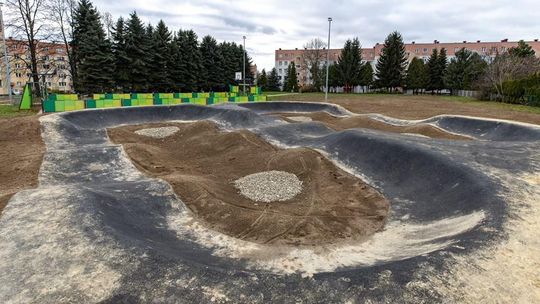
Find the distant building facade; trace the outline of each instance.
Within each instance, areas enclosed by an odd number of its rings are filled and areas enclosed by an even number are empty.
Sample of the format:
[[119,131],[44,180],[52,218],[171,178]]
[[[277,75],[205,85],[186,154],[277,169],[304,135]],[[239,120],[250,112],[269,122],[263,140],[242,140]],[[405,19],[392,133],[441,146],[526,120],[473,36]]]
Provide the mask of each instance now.
[[[518,41],[509,41],[505,39],[498,42],[484,42],[480,41],[472,42],[465,41],[457,43],[442,43],[436,40],[432,43],[418,43],[414,42],[405,44],[405,50],[410,62],[414,57],[423,59],[426,63],[434,49],[440,50],[444,48],[447,52],[448,60],[454,58],[456,52],[463,48],[470,50],[479,54],[487,59],[493,58],[499,53],[504,53],[509,49],[518,45]],[[296,65],[297,74],[300,86],[306,85],[312,83],[312,79],[304,59],[304,55],[308,50],[299,48],[292,50],[275,49],[275,67],[282,84],[287,72],[288,65],[292,62]],[[377,43],[373,48],[362,48],[362,61],[371,63],[374,69],[383,48],[383,44]],[[329,60],[330,64],[336,64],[342,49],[329,49]],[[537,39],[533,41],[526,41],[533,49],[536,53],[536,56],[540,57],[540,43]],[[327,51],[325,49],[322,53],[321,64],[325,64]]]
[[[42,77],[45,77],[44,81],[49,91],[68,92],[73,91],[73,87],[66,47],[63,43],[37,41],[37,68],[40,75],[40,81],[43,81]],[[27,40],[12,39],[11,37],[6,39],[10,76],[10,83],[8,84],[6,80],[6,69],[3,48],[3,43],[0,39],[0,52],[1,60],[0,64],[1,68],[0,75],[0,95],[7,95],[8,91],[8,85],[11,86],[13,92],[21,92],[26,84],[33,81],[30,66],[30,54]]]

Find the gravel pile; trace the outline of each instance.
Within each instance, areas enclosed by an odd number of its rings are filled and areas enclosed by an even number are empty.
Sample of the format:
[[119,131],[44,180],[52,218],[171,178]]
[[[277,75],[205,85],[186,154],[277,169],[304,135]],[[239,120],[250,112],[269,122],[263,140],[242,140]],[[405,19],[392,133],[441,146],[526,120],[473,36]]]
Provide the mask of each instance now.
[[146,136],[154,138],[164,138],[172,135],[179,131],[179,128],[175,126],[171,126],[169,127],[165,127],[151,128],[141,129],[134,132],[139,135]]
[[239,179],[234,182],[235,187],[239,190],[242,195],[254,201],[261,202],[268,202],[283,201],[291,199],[302,191],[302,181],[300,181],[296,175],[286,172],[272,170],[248,175]]

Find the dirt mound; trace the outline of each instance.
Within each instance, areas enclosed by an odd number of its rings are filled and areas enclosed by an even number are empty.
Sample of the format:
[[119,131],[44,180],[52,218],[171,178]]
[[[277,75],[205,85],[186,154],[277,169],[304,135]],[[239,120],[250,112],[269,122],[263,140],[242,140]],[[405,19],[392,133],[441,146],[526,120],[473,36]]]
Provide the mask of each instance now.
[[[189,124],[175,123],[129,126],[108,129],[110,138],[117,143],[122,144],[136,166],[148,175],[161,178],[169,182],[177,194],[204,224],[211,228],[241,239],[262,243],[309,245],[334,242],[351,238],[359,239],[370,235],[383,227],[388,212],[389,204],[382,195],[359,179],[338,168],[319,153],[308,148],[277,149],[248,131],[220,132],[212,122],[203,121]],[[302,181],[303,191],[291,200],[269,203],[258,203],[248,199],[239,194],[233,183],[237,179],[250,174],[269,170],[285,171],[296,175]],[[155,139],[138,135],[133,132],[146,127],[177,126],[181,131],[165,139]]]
[[[364,128],[396,133],[406,133],[423,135],[433,138],[457,140],[470,140],[470,138],[446,132],[443,130],[427,124],[421,124],[409,126],[395,126],[364,116],[355,116],[342,118],[333,116],[323,112],[315,112],[311,113],[302,113],[302,116],[309,118],[313,121],[319,121],[331,128],[338,131],[353,128]],[[299,122],[299,113],[279,113],[271,115],[277,115],[289,122]]]
[[38,174],[45,148],[41,138],[40,127],[38,116],[30,116],[6,119],[0,119],[0,158],[2,162],[0,169],[0,212],[2,211],[13,194],[19,191],[36,186],[38,181]]

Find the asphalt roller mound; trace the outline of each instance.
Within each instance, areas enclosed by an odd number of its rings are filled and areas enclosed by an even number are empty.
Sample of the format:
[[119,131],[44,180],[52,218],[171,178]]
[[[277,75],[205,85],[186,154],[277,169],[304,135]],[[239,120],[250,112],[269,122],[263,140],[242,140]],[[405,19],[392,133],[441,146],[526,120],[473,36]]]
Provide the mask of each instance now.
[[[11,199],[0,220],[0,301],[5,302],[228,302],[365,302],[411,302],[448,300],[448,288],[455,261],[471,256],[509,238],[505,225],[508,220],[509,204],[517,200],[512,192],[531,186],[521,176],[538,174],[540,130],[536,126],[471,118],[443,116],[421,121],[404,121],[373,114],[371,118],[393,125],[429,124],[451,133],[466,136],[471,140],[435,139],[360,128],[335,130],[320,122],[292,123],[265,114],[286,112],[307,113],[323,111],[335,116],[355,115],[335,105],[304,103],[263,103],[209,107],[188,105],[82,111],[44,116],[41,120],[47,151],[40,172],[40,188],[20,192]],[[314,246],[292,246],[286,243],[266,244],[245,240],[213,229],[198,219],[182,200],[182,193],[163,180],[152,177],[130,160],[127,149],[111,142],[106,129],[127,125],[154,124],[178,125],[178,121],[210,121],[219,126],[219,132],[246,132],[261,142],[282,150],[307,149],[373,188],[389,201],[389,211],[384,226],[366,239],[351,239]]]

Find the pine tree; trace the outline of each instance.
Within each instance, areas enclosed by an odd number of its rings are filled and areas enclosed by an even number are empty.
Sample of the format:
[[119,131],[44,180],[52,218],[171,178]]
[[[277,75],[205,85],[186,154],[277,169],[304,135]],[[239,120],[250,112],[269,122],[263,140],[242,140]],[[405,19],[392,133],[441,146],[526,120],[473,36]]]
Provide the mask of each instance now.
[[81,41],[83,34],[87,32],[89,27],[87,15],[88,15],[90,10],[93,6],[89,0],[81,0],[76,8],[73,13],[72,30],[73,32],[72,39],[70,43],[74,65],[74,75],[72,75],[72,80],[74,88],[77,92],[81,90],[78,80],[77,74],[77,68],[80,64],[79,52]]
[[167,64],[168,68],[168,74],[171,85],[171,89],[174,91],[181,91],[185,86],[185,77],[187,73],[186,68],[186,63],[182,60],[181,45],[180,39],[178,34],[173,34],[173,36],[169,47],[170,53]]
[[279,77],[275,68],[273,68],[270,73],[268,79],[267,90],[270,91],[280,91],[280,82]]
[[354,38],[353,40],[347,40],[344,46],[338,59],[337,68],[340,79],[345,89],[345,93],[349,93],[354,86],[358,85],[360,81],[361,59],[361,49],[360,44],[358,38]]
[[426,68],[424,63],[421,59],[414,57],[410,63],[407,72],[406,80],[405,81],[407,89],[412,89],[414,94],[418,94],[418,90],[426,88],[429,79]]
[[111,90],[113,82],[112,76],[114,69],[114,59],[112,54],[110,42],[106,39],[104,30],[100,20],[100,15],[91,3],[83,0],[79,4],[75,17],[84,19],[77,19],[75,25],[74,32],[76,29],[77,35],[77,58],[78,62],[77,67],[78,91],[85,93],[102,92]]
[[433,49],[432,53],[428,61],[426,66],[429,79],[427,86],[428,90],[432,91],[432,95],[440,86],[440,82],[442,81],[440,70],[439,59],[439,54],[437,49]]
[[298,82],[296,69],[295,65],[293,61],[292,60],[288,67],[286,81],[285,79],[284,91],[289,92],[298,92]]
[[236,44],[227,42],[223,42],[218,45],[220,52],[223,58],[222,67],[222,79],[221,81],[225,86],[235,84],[235,72],[237,72],[237,63],[238,59],[234,57],[235,53]]
[[457,51],[449,64],[444,78],[445,84],[453,93],[456,90],[468,90],[472,89],[474,84],[480,77],[483,73],[487,65],[487,63],[482,59],[480,55],[464,48],[460,49],[462,50]]
[[384,46],[382,49],[381,55],[378,60],[376,67],[377,71],[376,73],[377,81],[379,87],[393,89],[402,86],[405,74],[405,70],[407,61],[407,58],[403,41],[401,34],[396,31],[388,35],[388,36],[385,40]]
[[510,48],[507,52],[512,56],[520,57],[521,58],[534,57],[535,53],[534,49],[524,41],[522,40],[518,41],[518,46]]
[[258,78],[257,82],[257,86],[261,87],[262,90],[267,90],[268,82],[268,78],[265,70],[264,68]]
[[184,63],[182,80],[184,81],[180,85],[182,90],[189,92],[198,90],[201,84],[203,66],[196,33],[192,30],[188,30],[184,31],[179,31],[178,35],[179,55],[179,60]]
[[202,75],[201,79],[202,83],[202,88],[209,91],[223,89],[224,85],[223,80],[223,69],[222,65],[224,60],[216,41],[213,37],[209,36],[205,36],[202,40],[200,47],[200,51],[202,60]]
[[134,11],[129,18],[126,30],[126,54],[129,61],[129,71],[130,69],[129,78],[130,88],[132,92],[143,92],[148,90],[148,83],[147,79],[149,72],[149,54],[147,34],[142,22]]
[[364,93],[366,86],[368,89],[372,86],[374,74],[373,69],[370,63],[368,62],[367,62],[361,66],[360,74],[359,85],[363,86]]
[[150,68],[151,72],[149,76],[156,91],[161,92],[170,91],[172,85],[169,74],[170,71],[169,64],[171,53],[171,34],[163,21],[161,19],[152,35],[151,56],[151,63]]
[[444,81],[444,76],[446,71],[447,65],[447,60],[446,51],[443,47],[440,52],[436,49],[433,49],[433,52],[428,61],[427,66],[428,73],[429,77],[428,89],[432,91],[433,94],[435,90],[438,92],[445,88]]
[[129,59],[126,54],[125,31],[125,26],[123,18],[120,17],[117,21],[113,29],[112,38],[113,39],[112,46],[112,50],[115,62],[115,70],[113,74],[113,78],[115,83],[115,87],[119,89],[124,92],[129,91],[129,76],[130,72],[129,63]]
[[445,77],[446,72],[448,64],[447,53],[445,48],[442,48],[440,52],[439,53],[438,62],[439,68],[438,68],[440,75],[439,74],[440,80],[440,81],[439,85],[437,89],[440,90],[445,89],[444,77]]

